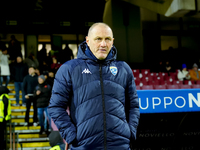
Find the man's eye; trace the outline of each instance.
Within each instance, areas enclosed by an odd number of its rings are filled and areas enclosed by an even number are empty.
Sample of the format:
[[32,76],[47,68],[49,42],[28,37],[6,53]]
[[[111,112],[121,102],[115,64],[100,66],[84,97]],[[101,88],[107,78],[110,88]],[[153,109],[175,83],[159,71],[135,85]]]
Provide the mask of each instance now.
[[101,38],[97,38],[96,40],[101,40]]
[[108,41],[112,40],[110,38],[106,38],[107,42]]

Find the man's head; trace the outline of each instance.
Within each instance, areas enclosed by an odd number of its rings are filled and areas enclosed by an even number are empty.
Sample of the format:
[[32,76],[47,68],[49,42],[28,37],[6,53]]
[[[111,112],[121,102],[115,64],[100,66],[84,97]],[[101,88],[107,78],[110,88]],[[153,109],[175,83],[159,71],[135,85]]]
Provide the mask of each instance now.
[[35,73],[35,67],[34,66],[30,66],[28,71],[29,73],[29,75],[34,75]]
[[193,65],[193,70],[197,71],[198,70],[198,66],[195,62]]
[[44,75],[40,75],[38,78],[38,83],[40,84],[44,83],[44,82],[46,79]]
[[90,49],[97,59],[102,60],[104,60],[106,58],[112,47],[114,38],[113,37],[113,33],[111,29],[107,24],[103,23],[94,23],[90,28],[88,32],[88,36],[86,38],[86,42],[88,45]]
[[182,70],[185,70],[186,72],[187,68],[186,64],[182,64]]
[[21,63],[22,62],[22,58],[23,57],[19,56],[16,58],[17,62],[17,63]]
[[5,56],[7,53],[7,49],[3,49],[2,52]]

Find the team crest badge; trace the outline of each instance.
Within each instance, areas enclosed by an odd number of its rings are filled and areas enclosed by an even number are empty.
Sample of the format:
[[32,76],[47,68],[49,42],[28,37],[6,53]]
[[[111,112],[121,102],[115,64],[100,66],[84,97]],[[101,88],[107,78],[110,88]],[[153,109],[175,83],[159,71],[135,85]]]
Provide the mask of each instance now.
[[111,66],[110,69],[111,73],[115,76],[116,75],[118,71],[117,67]]

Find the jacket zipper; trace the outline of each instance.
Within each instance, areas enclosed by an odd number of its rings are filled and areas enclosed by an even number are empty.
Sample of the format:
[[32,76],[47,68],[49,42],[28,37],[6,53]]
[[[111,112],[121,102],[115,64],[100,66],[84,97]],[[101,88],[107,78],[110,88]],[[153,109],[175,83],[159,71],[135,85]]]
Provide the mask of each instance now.
[[107,137],[106,130],[106,120],[105,105],[104,90],[103,86],[102,71],[102,64],[99,65],[100,69],[99,67],[100,77],[100,78],[101,92],[102,90],[101,94],[102,92],[102,101],[103,113],[103,117],[104,131],[104,150],[108,149],[107,148],[107,144],[106,141]]

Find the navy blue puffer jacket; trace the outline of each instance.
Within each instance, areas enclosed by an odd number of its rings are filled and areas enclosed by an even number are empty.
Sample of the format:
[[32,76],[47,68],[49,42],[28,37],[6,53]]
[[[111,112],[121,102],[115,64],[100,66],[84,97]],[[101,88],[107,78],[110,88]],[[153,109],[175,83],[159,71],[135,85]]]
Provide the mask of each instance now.
[[[77,59],[75,59],[68,61],[60,67],[56,75],[49,106],[48,111],[51,117],[57,126],[62,136],[66,141],[68,143],[72,143],[72,150],[129,150],[130,140],[134,140],[136,137],[136,132],[140,114],[139,110],[138,97],[132,71],[126,63],[121,61],[116,61],[116,48],[113,46],[110,53],[112,53],[111,58],[107,58],[103,61],[95,60],[85,54],[86,44],[84,41],[79,47]],[[70,116],[66,113],[67,106],[70,106]]]

